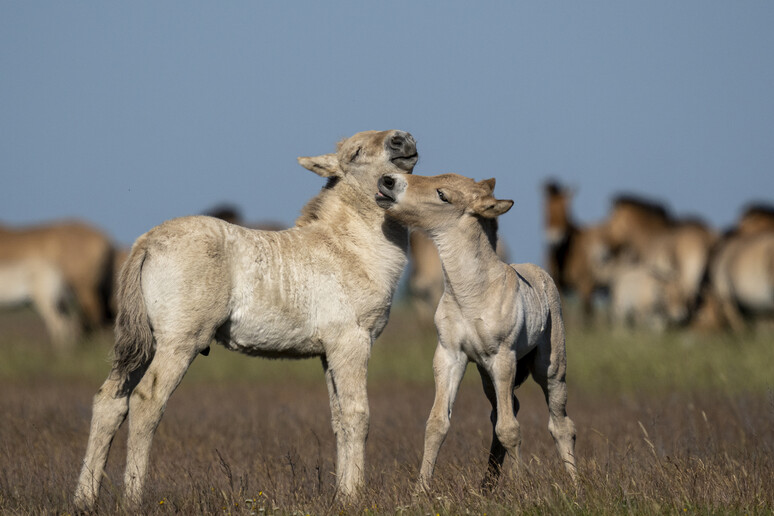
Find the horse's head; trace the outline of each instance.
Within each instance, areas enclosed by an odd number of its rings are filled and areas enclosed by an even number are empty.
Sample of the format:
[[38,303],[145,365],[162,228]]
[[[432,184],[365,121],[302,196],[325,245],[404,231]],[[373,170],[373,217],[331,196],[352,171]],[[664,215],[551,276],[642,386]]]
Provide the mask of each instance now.
[[565,241],[569,234],[571,225],[570,204],[575,191],[573,191],[563,187],[554,181],[549,181],[544,186],[544,226],[546,242],[550,246],[558,245]]
[[372,201],[378,179],[384,174],[411,174],[418,159],[416,143],[411,134],[397,130],[369,131],[361,132],[339,142],[337,146],[337,152],[313,157],[298,157],[298,163],[329,181],[321,193],[304,206],[301,217],[295,223],[300,226],[323,217],[330,200],[335,198],[344,199],[347,204],[359,206],[358,210],[364,213],[378,209]]
[[506,212],[513,206],[513,200],[497,200],[493,195],[495,179],[490,179],[478,182],[470,178],[454,174],[447,174],[429,177],[400,174],[386,174],[379,180],[376,201],[389,215],[404,224],[430,232],[441,231],[445,228],[457,224],[461,218],[470,217],[493,219]]
[[405,131],[389,130],[387,131],[367,131],[361,132],[339,142],[337,146],[337,152],[314,157],[301,157],[297,159],[301,165],[334,183],[342,179],[359,186],[371,195],[379,177],[385,174],[394,173],[411,174],[418,160],[416,143],[412,135]]

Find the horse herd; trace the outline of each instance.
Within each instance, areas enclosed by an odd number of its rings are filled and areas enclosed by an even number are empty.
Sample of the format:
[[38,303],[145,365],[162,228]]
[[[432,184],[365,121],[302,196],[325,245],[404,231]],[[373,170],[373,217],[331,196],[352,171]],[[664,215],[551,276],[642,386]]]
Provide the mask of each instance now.
[[[498,251],[497,220],[514,202],[494,198],[495,179],[478,182],[452,173],[433,177],[411,176],[418,157],[416,142],[408,132],[364,131],[339,142],[335,153],[297,159],[303,167],[328,180],[320,193],[306,204],[294,226],[283,230],[254,229],[209,216],[190,216],[164,222],[138,238],[128,253],[118,253],[102,233],[77,222],[24,230],[0,229],[0,301],[31,300],[38,308],[57,343],[64,348],[77,334],[74,318],[82,313],[84,327],[98,326],[116,312],[113,368],[94,398],[90,433],[75,493],[75,503],[86,510],[96,503],[113,437],[127,418],[129,426],[123,500],[131,507],[142,500],[153,436],[169,399],[196,356],[208,353],[212,343],[252,356],[321,359],[330,398],[332,426],[336,442],[336,490],[343,499],[352,500],[365,483],[365,444],[370,422],[366,383],[371,346],[387,324],[392,300],[409,255],[409,228],[422,232],[433,243],[432,266],[413,268],[432,272],[442,288],[431,286],[438,340],[433,366],[437,394],[427,423],[418,489],[428,489],[438,452],[447,432],[457,389],[468,362],[475,362],[491,406],[492,440],[484,486],[494,485],[507,455],[519,465],[520,432],[514,390],[530,376],[543,388],[549,411],[548,427],[569,477],[576,480],[575,427],[567,413],[565,333],[559,291],[574,289],[590,312],[594,290],[609,287],[613,298],[638,318],[652,318],[666,309],[671,322],[700,310],[707,298],[707,276],[713,277],[712,290],[731,325],[741,321],[736,306],[758,309],[772,301],[759,293],[760,277],[753,282],[744,274],[761,266],[772,279],[772,219],[768,211],[755,209],[733,233],[721,238],[697,222],[674,221],[665,210],[631,198],[617,199],[608,222],[594,227],[578,227],[570,217],[568,192],[555,184],[546,186],[546,214],[550,272],[531,264],[507,265]],[[642,302],[644,286],[625,286],[641,268],[641,277],[655,283],[648,303]],[[57,334],[63,324],[72,329]]]
[[742,331],[762,321],[767,321],[774,312],[774,205],[752,204],[744,208],[737,222],[728,230],[721,233],[697,218],[676,218],[661,204],[634,195],[621,195],[614,198],[607,218],[599,223],[585,226],[575,222],[571,210],[572,191],[553,180],[544,185],[544,218],[548,268],[563,293],[575,293],[580,302],[585,316],[590,320],[600,303],[595,303],[595,293],[607,292],[609,320],[616,326],[636,326],[656,330],[687,326],[711,330],[726,328],[735,331]]

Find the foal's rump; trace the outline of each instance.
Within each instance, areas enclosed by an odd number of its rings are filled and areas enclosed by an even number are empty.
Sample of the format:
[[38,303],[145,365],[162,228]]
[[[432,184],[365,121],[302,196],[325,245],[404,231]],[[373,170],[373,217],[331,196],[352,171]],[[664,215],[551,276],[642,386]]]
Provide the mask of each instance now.
[[216,225],[224,223],[208,217],[186,217],[169,221],[154,228],[136,240],[122,269],[118,287],[118,313],[116,322],[115,365],[119,370],[127,374],[144,366],[152,359],[156,346],[155,332],[193,336],[204,329],[206,321],[219,317],[227,310],[227,296],[218,295],[224,288],[223,238],[217,236]]

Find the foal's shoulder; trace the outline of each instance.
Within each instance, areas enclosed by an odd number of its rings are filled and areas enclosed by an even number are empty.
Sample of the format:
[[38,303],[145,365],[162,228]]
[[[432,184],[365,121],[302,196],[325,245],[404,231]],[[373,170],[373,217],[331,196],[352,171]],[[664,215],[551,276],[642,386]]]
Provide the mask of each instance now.
[[527,283],[530,287],[542,290],[555,290],[556,288],[553,279],[547,271],[538,265],[531,263],[523,263],[519,264],[510,264],[510,266],[516,273],[520,281]]
[[535,264],[531,263],[520,263],[518,264],[510,264],[510,267],[519,275],[527,279],[533,279],[544,278],[545,276],[549,276],[547,271],[541,267]]

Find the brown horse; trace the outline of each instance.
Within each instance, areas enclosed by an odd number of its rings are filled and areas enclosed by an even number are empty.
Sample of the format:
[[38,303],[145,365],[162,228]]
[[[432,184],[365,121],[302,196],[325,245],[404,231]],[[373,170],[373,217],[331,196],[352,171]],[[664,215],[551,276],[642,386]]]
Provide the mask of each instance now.
[[774,314],[774,206],[763,203],[752,203],[744,208],[735,226],[718,241],[713,251],[709,267],[709,280],[705,298],[707,309],[714,317],[711,321],[715,327],[726,324],[736,331],[741,331],[747,327],[747,323],[761,316]]
[[18,261],[0,261],[0,306],[11,306],[25,304],[31,304],[40,316],[47,330],[56,351],[68,351],[79,337],[81,326],[77,311],[73,305],[71,292],[59,268],[43,259],[30,258]]
[[252,229],[257,229],[267,231],[280,231],[288,228],[287,226],[279,222],[273,221],[266,221],[251,223],[245,221],[240,209],[235,206],[228,204],[221,204],[215,206],[203,214],[214,217],[230,223],[235,224]]
[[575,292],[582,304],[584,314],[589,317],[592,313],[593,296],[596,291],[606,289],[608,285],[606,269],[610,251],[604,239],[603,227],[599,226],[580,226],[573,221],[570,208],[573,192],[563,187],[553,180],[544,185],[544,220],[547,249],[547,268],[560,290],[565,293],[569,291]]
[[630,195],[623,195],[614,199],[612,209],[605,226],[605,237],[615,255],[633,263],[646,265],[663,278],[671,278],[676,284],[686,311],[691,314],[697,307],[702,281],[706,273],[710,252],[717,238],[715,231],[698,219],[675,219],[665,207],[655,202]]
[[755,203],[747,206],[744,210],[737,223],[736,230],[739,234],[747,234],[758,233],[764,231],[770,231],[774,230],[774,205],[762,203]]
[[31,227],[13,229],[0,226],[0,260],[7,261],[44,260],[57,268],[72,291],[87,328],[95,328],[105,323],[109,317],[109,299],[112,283],[113,257],[113,246],[109,238],[97,229],[83,222],[75,221],[66,221]]
[[642,261],[648,253],[655,237],[661,235],[672,226],[673,220],[666,208],[658,203],[631,195],[621,195],[613,198],[611,211],[606,222],[605,237],[613,252],[617,254],[625,253],[635,261]]
[[774,314],[774,230],[751,233],[733,232],[725,237],[718,246],[713,258],[710,269],[711,292],[717,297],[723,317],[733,330],[740,331],[746,328],[745,314],[755,318]]

